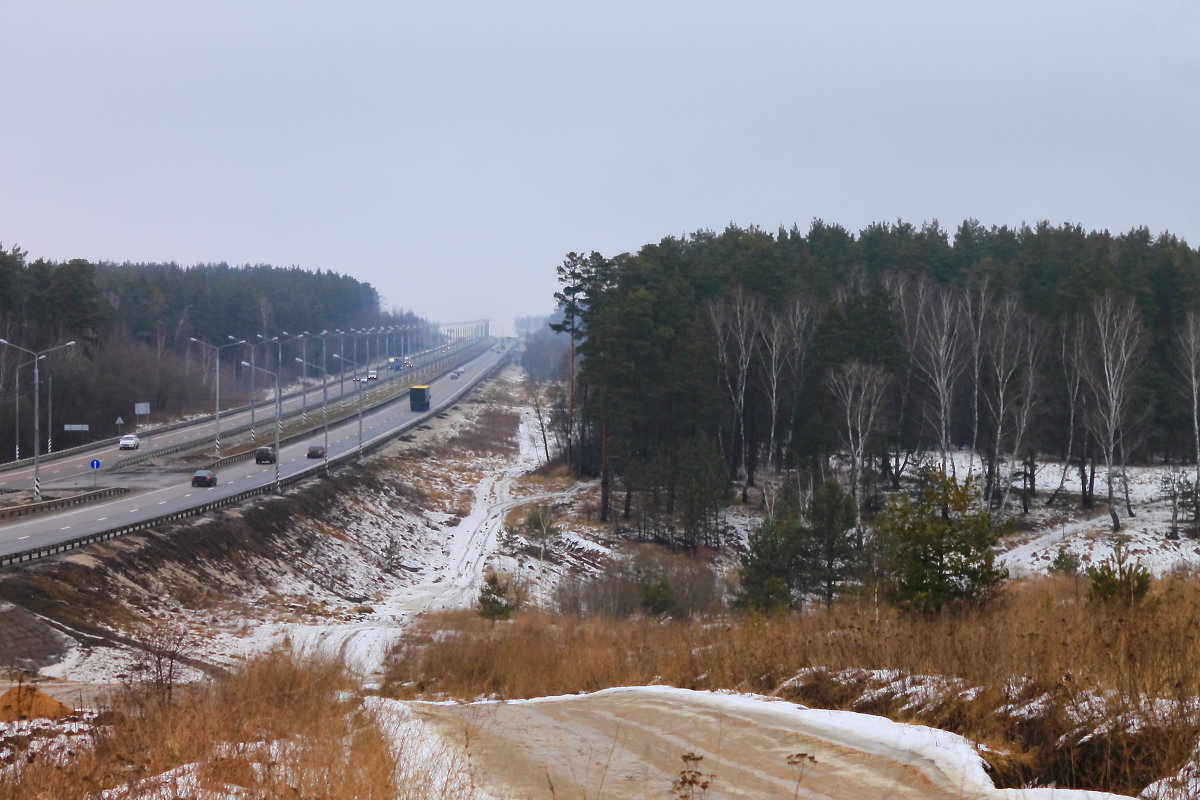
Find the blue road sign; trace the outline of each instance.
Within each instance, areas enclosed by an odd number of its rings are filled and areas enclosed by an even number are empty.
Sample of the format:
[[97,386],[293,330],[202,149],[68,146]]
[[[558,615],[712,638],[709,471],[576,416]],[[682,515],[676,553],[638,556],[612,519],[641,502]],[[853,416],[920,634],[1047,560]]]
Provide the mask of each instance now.
[[96,459],[90,460],[90,465],[91,469],[96,470],[100,468],[101,464],[100,460]]

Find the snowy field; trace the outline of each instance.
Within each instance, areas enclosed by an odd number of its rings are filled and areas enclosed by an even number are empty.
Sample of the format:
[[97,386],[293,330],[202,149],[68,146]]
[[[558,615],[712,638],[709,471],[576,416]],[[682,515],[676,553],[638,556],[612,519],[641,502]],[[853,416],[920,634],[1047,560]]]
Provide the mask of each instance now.
[[[545,491],[526,479],[541,464],[540,437],[532,409],[513,405],[520,415],[519,452],[515,457],[483,457],[437,465],[447,493],[464,499],[458,512],[426,511],[397,515],[383,496],[376,507],[360,498],[356,514],[346,520],[343,540],[316,554],[337,578],[324,588],[294,573],[281,573],[270,594],[250,595],[224,608],[195,613],[173,609],[191,632],[187,653],[212,664],[231,664],[284,642],[303,652],[337,654],[355,671],[368,689],[378,682],[386,654],[415,616],[427,611],[473,607],[486,568],[520,576],[533,598],[547,597],[568,570],[594,569],[612,554],[616,541],[591,527],[566,525],[553,547],[554,559],[541,560],[527,556],[538,545],[505,537],[506,514],[534,502],[576,508],[596,491],[592,483]],[[695,702],[737,706],[748,715],[797,714],[838,740],[866,750],[901,747],[914,759],[956,772],[971,796],[1062,800],[1116,796],[1083,792],[992,789],[974,746],[948,733],[847,712],[817,712],[756,697],[712,695]],[[1038,468],[1039,493],[1028,515],[1016,517],[1019,531],[1001,543],[1001,561],[1013,577],[1044,573],[1061,548],[1076,555],[1085,567],[1111,555],[1115,541],[1103,506],[1084,518],[1078,512],[1079,473],[1068,471],[1061,498],[1052,509],[1044,506],[1046,494],[1060,483],[1062,465],[1046,464]],[[1161,484],[1165,469],[1133,468],[1127,473],[1135,517],[1128,518],[1122,502],[1119,509],[1128,551],[1155,573],[1200,569],[1200,541],[1168,538],[1172,513]],[[130,673],[133,656],[116,648],[75,646],[64,661],[42,671],[50,686],[115,685]],[[416,725],[397,703],[380,700],[374,706],[396,717],[396,730],[410,738]],[[434,442],[448,438],[467,422],[462,412],[441,421],[427,435]],[[756,523],[756,515],[734,507],[725,522],[744,536]],[[404,568],[384,571],[368,566],[368,560],[388,550]],[[516,404],[520,377],[510,371],[500,381]],[[958,453],[957,475],[966,475],[972,464]],[[674,690],[655,687],[619,691],[660,693]],[[1096,495],[1104,496],[1103,474],[1097,474]],[[346,586],[358,587],[356,598],[347,599]]]

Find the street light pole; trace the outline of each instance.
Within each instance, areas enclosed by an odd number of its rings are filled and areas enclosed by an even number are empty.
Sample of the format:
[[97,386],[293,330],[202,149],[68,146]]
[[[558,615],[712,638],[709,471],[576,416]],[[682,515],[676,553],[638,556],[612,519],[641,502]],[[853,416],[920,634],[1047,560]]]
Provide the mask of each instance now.
[[279,373],[257,367],[243,360],[240,364],[273,376],[275,380],[276,408],[276,421],[274,441],[274,471],[275,475],[274,482],[277,491],[280,484],[280,439],[282,427],[282,411]]
[[[363,443],[363,391],[362,384],[365,383],[365,374],[362,380],[358,380],[359,385],[356,390],[358,394],[358,456],[361,460]],[[357,363],[337,354],[333,356],[349,363],[355,370],[356,380],[357,378],[357,370],[361,368]]]
[[[31,360],[18,365],[15,371],[15,380],[14,399],[15,403],[14,416],[15,428],[14,451],[14,461],[20,461],[20,427],[19,423],[20,415],[19,405],[20,397],[20,371],[23,367],[33,364]],[[44,354],[38,358],[46,358]]]
[[[324,460],[327,466],[328,458],[328,413],[327,390],[327,372],[322,368],[322,411],[324,435]],[[309,366],[317,367],[297,357],[296,361],[302,364],[305,369]]]
[[52,374],[47,366],[48,387],[47,396],[48,413],[47,422],[47,443],[46,454],[52,453],[53,428],[52,407],[53,400],[52,389]]
[[40,388],[39,362],[45,355],[59,349],[73,346],[77,343],[73,340],[40,352],[36,352],[13,344],[0,337],[0,343],[33,356],[34,376],[34,471],[34,503],[41,502],[40,469],[40,450],[39,446],[40,430],[40,411],[39,406]]
[[[344,364],[339,364],[339,413],[344,412],[345,407],[344,392]],[[340,355],[334,355],[344,362],[346,331],[337,330],[340,335]]]
[[[220,437],[220,352],[223,348],[244,344],[244,340],[234,340],[228,344],[216,346],[190,336],[190,341],[213,350],[215,355],[215,395],[214,418],[215,423],[214,448],[214,460],[219,460],[221,456]],[[226,338],[233,339],[232,335]]]

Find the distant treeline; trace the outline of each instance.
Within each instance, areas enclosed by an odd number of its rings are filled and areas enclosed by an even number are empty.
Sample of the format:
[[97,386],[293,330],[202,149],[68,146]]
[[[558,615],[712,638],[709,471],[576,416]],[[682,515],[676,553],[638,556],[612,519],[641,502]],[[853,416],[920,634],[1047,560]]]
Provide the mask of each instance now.
[[[56,449],[116,433],[115,420],[122,417],[130,431],[134,402],[149,402],[155,417],[212,409],[212,350],[191,343],[191,337],[213,344],[228,344],[228,336],[254,341],[279,335],[415,322],[413,315],[381,314],[378,292],[369,284],[335,272],[256,266],[94,263],[77,258],[66,262],[27,261],[25,253],[15,247],[0,251],[0,337],[35,353],[75,340],[76,346],[57,350],[40,361],[42,451],[51,443]],[[20,435],[22,458],[32,454],[33,371],[29,354],[0,345],[0,462],[15,456],[15,436]],[[247,354],[223,351],[223,404],[245,399],[246,381],[238,381],[237,362]],[[291,356],[282,363],[285,381],[293,377],[299,369]],[[63,424],[88,424],[89,434],[63,433]],[[276,359],[276,351],[260,347],[260,357]],[[306,352],[315,359],[315,344]],[[46,426],[53,422],[52,440]]]
[[942,461],[952,448],[971,447],[981,453],[987,491],[997,503],[1056,488],[1060,475],[1034,472],[1038,457],[1069,458],[1085,470],[1085,503],[1104,488],[1105,464],[1112,462],[1114,476],[1128,459],[1196,461],[1194,381],[1200,381],[1200,325],[1188,343],[1200,304],[1200,253],[1170,234],[1089,232],[1074,224],[990,228],[968,219],[951,234],[934,222],[919,227],[903,222],[874,224],[857,233],[817,220],[807,232],[734,227],[667,239],[618,256],[570,253],[559,268],[558,329],[573,341],[580,363],[572,397],[564,397],[557,427],[578,470],[604,476],[604,512],[630,513],[650,534],[700,545],[718,536],[711,507],[693,508],[702,487],[718,487],[732,479],[754,483],[762,469],[798,468],[818,482],[836,469],[865,509],[879,504],[879,492],[919,461]]

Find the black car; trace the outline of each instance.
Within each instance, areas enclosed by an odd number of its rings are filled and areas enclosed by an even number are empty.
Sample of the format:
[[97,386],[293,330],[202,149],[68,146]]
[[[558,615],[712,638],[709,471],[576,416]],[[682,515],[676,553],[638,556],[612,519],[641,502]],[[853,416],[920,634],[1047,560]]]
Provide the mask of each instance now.
[[307,458],[324,458],[326,455],[326,448],[321,445],[313,445],[308,447],[307,452]]
[[216,473],[210,470],[202,470],[195,471],[190,484],[194,487],[215,487],[217,484],[217,478]]
[[277,459],[276,451],[273,446],[267,445],[258,448],[255,457],[256,464],[269,463],[275,463]]

